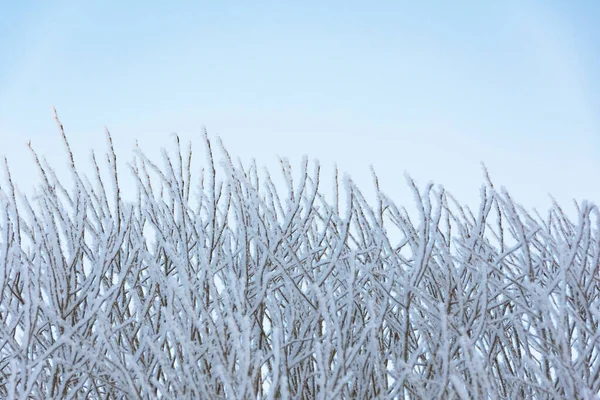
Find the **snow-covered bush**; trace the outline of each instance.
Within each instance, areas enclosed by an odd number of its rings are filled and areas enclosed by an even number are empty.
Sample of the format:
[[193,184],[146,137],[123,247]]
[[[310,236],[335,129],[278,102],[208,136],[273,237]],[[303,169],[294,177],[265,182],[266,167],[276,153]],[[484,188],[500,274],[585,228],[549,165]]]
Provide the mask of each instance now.
[[428,186],[421,191],[409,179],[419,211],[416,219],[380,192],[376,177],[377,200],[370,205],[349,178],[337,180],[334,201],[328,201],[319,189],[319,167],[301,164],[301,180],[294,182],[290,165],[281,161],[288,191],[277,189],[270,176],[259,177],[255,165],[248,168],[235,164],[221,145],[222,165],[214,165],[213,145],[205,135],[208,158],[201,176],[192,175],[191,150],[165,157],[162,169],[138,150],[130,166],[137,183],[137,203],[127,203],[120,194],[116,158],[112,145],[108,155],[112,183],[104,179],[94,158],[97,176],[91,181],[78,173],[69,150],[74,185],[67,190],[47,164],[35,156],[43,179],[35,199],[20,195],[6,165],[6,178],[0,190],[0,398],[179,399],[288,399],[588,399],[600,392],[600,212],[594,204],[578,203],[578,219],[571,222],[557,204],[544,217],[530,215],[488,179],[482,190],[479,211],[461,207],[444,189]]

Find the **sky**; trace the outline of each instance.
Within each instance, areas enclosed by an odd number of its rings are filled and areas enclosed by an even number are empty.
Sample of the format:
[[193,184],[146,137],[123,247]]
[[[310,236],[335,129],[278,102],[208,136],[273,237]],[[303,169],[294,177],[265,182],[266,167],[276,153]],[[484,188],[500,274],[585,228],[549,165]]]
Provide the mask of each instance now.
[[[287,157],[299,169],[302,155],[321,162],[325,193],[329,190],[334,164],[350,175],[369,197],[373,192],[369,166],[373,164],[383,189],[399,206],[414,203],[406,185],[405,173],[415,178],[421,188],[430,181],[442,185],[462,202],[476,207],[484,177],[480,163],[485,163],[496,185],[505,186],[519,204],[545,212],[551,204],[549,193],[569,209],[573,199],[600,202],[600,45],[600,3],[593,1],[350,1],[166,1],[37,2],[27,0],[2,3],[0,10],[0,154],[7,157],[18,186],[25,192],[40,181],[27,142],[54,165],[59,174],[66,174],[67,159],[51,110],[55,107],[66,130],[80,170],[90,172],[90,148],[102,154],[107,149],[104,128],[110,129],[121,164],[131,160],[135,139],[154,160],[162,147],[173,149],[173,132],[202,152],[203,126],[212,138],[221,137],[230,153],[245,162],[253,159],[276,175],[279,156]],[[200,168],[206,158],[198,154],[195,165]]]

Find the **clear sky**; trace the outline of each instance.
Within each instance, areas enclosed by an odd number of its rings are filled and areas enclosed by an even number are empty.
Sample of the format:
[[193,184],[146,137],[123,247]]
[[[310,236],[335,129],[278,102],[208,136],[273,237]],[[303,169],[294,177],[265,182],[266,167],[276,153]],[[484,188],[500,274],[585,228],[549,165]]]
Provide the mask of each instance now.
[[[595,1],[272,1],[60,1],[44,2],[24,0],[0,3],[0,154],[7,156],[19,185],[25,189],[39,179],[25,144],[28,140],[60,170],[67,164],[50,108],[56,107],[69,135],[79,166],[89,168],[89,148],[105,151],[104,125],[111,129],[121,161],[130,161],[135,137],[152,157],[161,146],[172,148],[172,131],[201,148],[202,127],[222,138],[233,155],[274,169],[278,156],[288,156],[295,166],[304,154],[321,161],[328,185],[334,161],[368,192],[372,191],[369,164],[374,164],[384,190],[400,204],[411,204],[413,197],[406,197],[404,173],[409,172],[422,186],[429,181],[442,184],[462,201],[474,204],[484,178],[479,164],[485,161],[496,184],[505,186],[524,206],[548,209],[550,192],[563,204],[574,198],[600,202],[600,3]],[[205,159],[198,155],[196,166]]]

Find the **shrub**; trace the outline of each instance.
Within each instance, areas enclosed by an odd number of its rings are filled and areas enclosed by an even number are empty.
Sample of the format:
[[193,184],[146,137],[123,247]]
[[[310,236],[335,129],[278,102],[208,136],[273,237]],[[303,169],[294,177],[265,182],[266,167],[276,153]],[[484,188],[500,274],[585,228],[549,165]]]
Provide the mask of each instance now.
[[409,179],[419,211],[415,220],[383,194],[374,175],[377,200],[370,205],[350,178],[336,178],[334,201],[327,201],[319,189],[319,166],[310,173],[306,159],[301,166],[301,180],[294,181],[289,163],[280,163],[288,191],[278,190],[268,174],[259,178],[256,167],[236,165],[221,144],[222,162],[219,174],[206,133],[207,167],[197,178],[191,172],[192,151],[179,148],[175,156],[164,156],[165,166],[161,169],[138,149],[130,166],[137,183],[138,198],[133,204],[122,199],[113,142],[108,153],[111,191],[94,157],[95,181],[80,175],[69,151],[73,188],[67,190],[50,167],[33,152],[43,180],[34,199],[19,194],[6,165],[7,178],[0,190],[0,396],[6,398],[159,398],[254,399],[258,398],[345,399],[442,399],[589,398],[600,392],[600,280],[600,214],[595,204],[577,204],[578,220],[573,222],[556,203],[545,218],[530,215],[487,177],[476,213],[460,205],[442,188],[429,185],[422,191]]

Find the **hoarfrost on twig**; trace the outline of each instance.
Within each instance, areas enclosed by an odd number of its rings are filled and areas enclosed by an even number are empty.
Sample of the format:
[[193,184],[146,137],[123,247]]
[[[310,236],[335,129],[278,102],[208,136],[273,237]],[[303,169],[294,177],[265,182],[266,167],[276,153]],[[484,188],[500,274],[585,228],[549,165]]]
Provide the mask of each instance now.
[[[543,221],[515,203],[506,191],[495,188],[485,167],[480,207],[475,212],[457,203],[447,191],[429,184],[422,190],[407,176],[419,214],[412,215],[385,196],[372,169],[377,204],[371,205],[347,175],[340,181],[335,169],[333,202],[321,194],[318,162],[312,170],[304,157],[297,180],[288,160],[280,159],[286,191],[276,187],[268,172],[260,179],[255,162],[247,169],[235,163],[221,144],[222,162],[217,164],[207,132],[203,132],[207,158],[201,176],[193,176],[191,145],[184,155],[177,135],[175,157],[164,151],[162,169],[137,149],[131,167],[137,187],[136,203],[126,203],[121,194],[115,154],[108,129],[110,186],[105,187],[93,152],[94,182],[78,174],[62,123],[56,118],[66,146],[74,182],[69,192],[42,158],[32,150],[43,180],[33,200],[19,194],[5,161],[5,179],[0,188],[0,395],[4,398],[266,398],[395,398],[494,398],[592,398],[600,392],[600,282],[600,212],[594,203],[577,203],[578,220],[571,221],[556,203]],[[391,240],[390,231],[398,233],[398,240]]]

